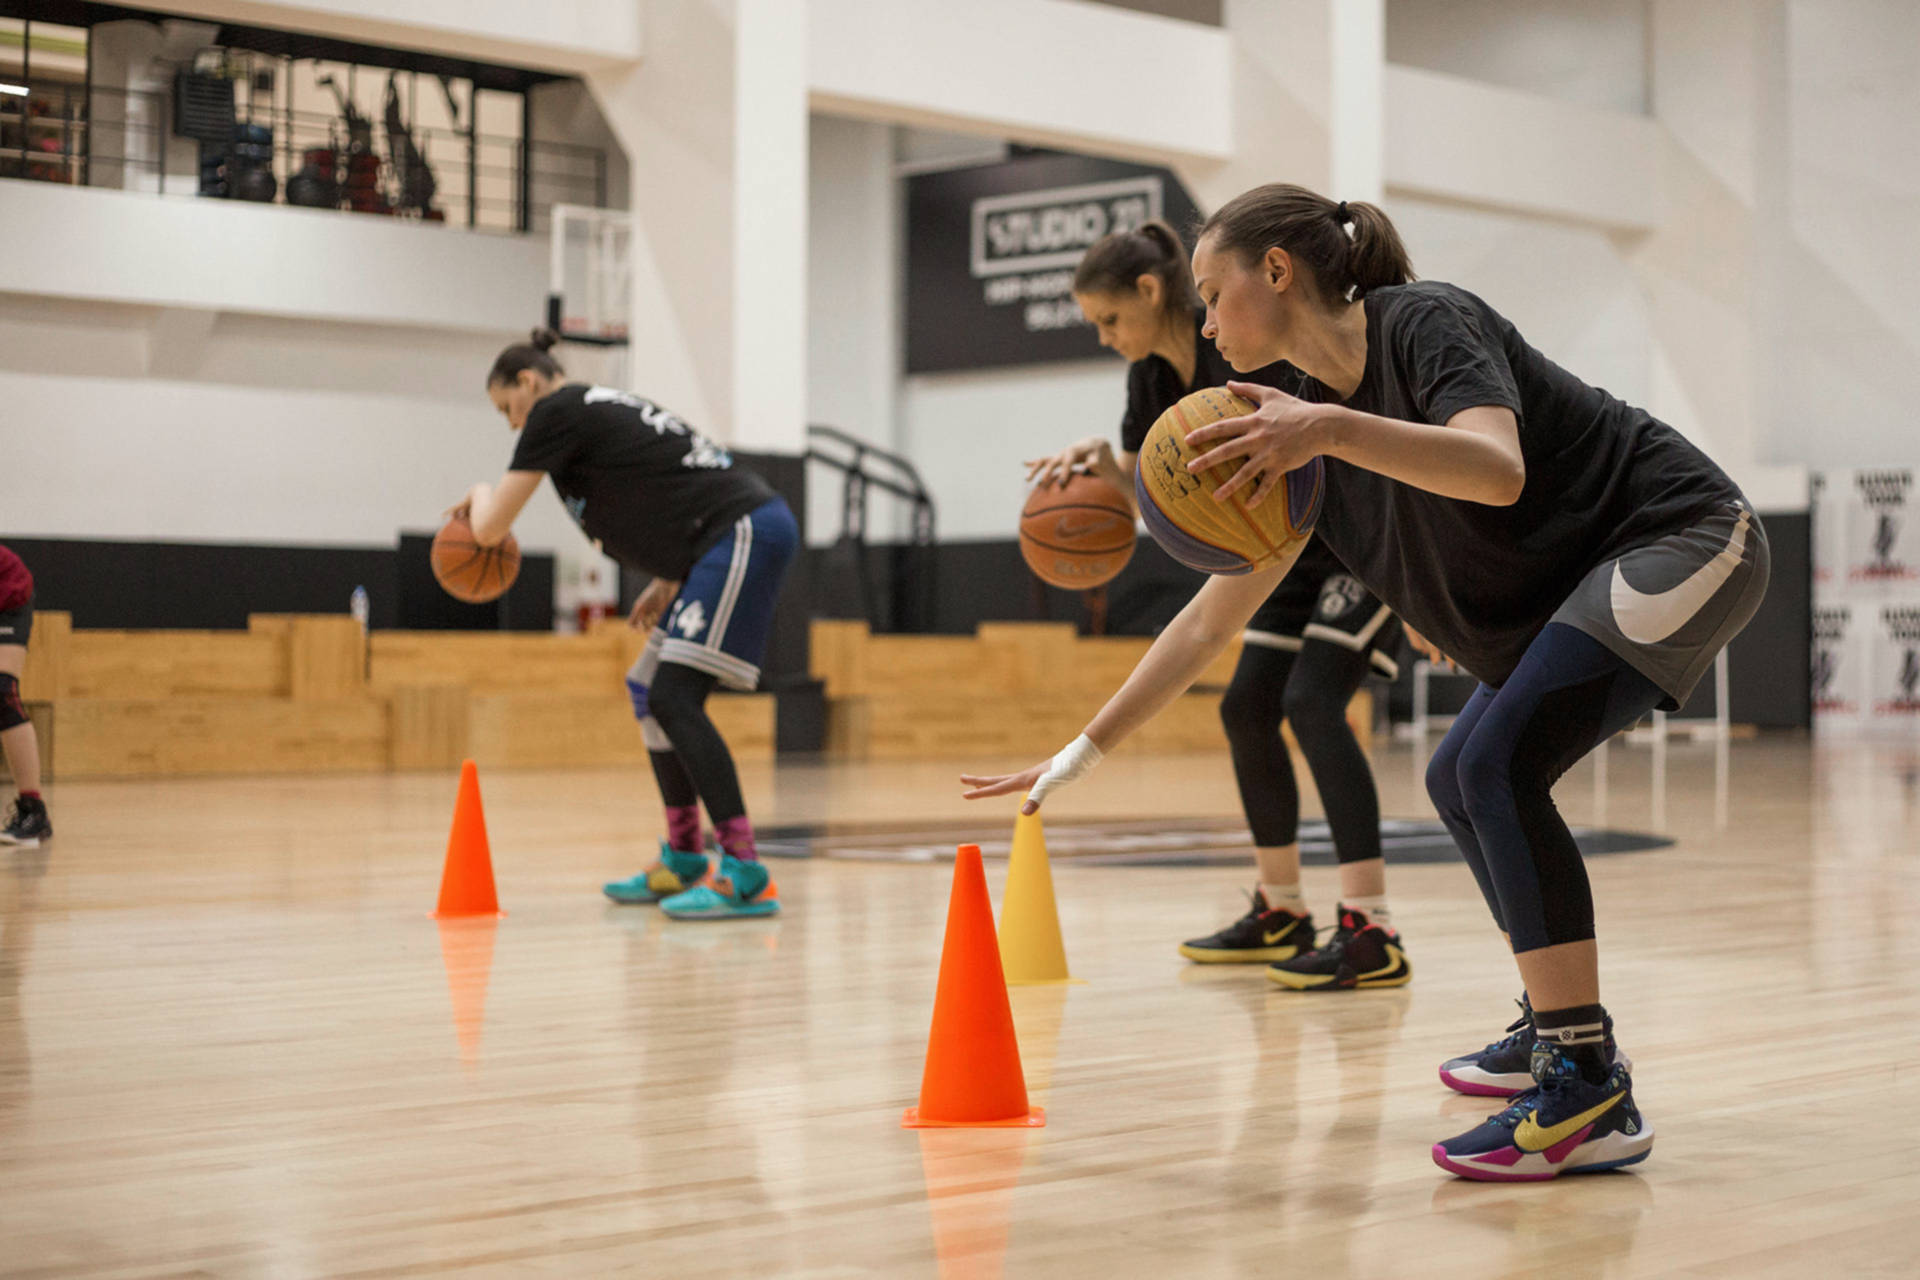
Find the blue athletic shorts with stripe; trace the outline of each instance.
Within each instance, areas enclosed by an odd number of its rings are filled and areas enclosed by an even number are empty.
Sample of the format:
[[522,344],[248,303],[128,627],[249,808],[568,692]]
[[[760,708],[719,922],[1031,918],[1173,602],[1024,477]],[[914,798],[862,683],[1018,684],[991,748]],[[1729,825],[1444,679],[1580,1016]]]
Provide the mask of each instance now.
[[735,522],[730,532],[697,560],[661,625],[653,631],[639,665],[650,674],[659,661],[672,662],[713,674],[727,687],[749,691],[756,687],[782,582],[799,546],[797,523],[785,501],[776,497]]

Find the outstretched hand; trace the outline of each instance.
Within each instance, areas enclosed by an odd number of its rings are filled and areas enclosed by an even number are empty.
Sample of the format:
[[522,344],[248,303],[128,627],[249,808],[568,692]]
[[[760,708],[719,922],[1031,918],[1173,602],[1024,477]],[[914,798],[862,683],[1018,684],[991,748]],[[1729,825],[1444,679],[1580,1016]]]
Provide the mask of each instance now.
[[1229,382],[1226,389],[1257,404],[1254,413],[1220,420],[1188,433],[1187,442],[1197,447],[1221,442],[1188,464],[1188,471],[1198,473],[1242,457],[1246,461],[1239,471],[1213,491],[1213,500],[1223,502],[1235,494],[1246,490],[1245,506],[1257,507],[1283,483],[1287,473],[1305,464],[1323,451],[1314,428],[1315,405],[1272,387],[1242,382]]
[[[978,775],[964,774],[959,778],[962,784],[970,788],[963,797],[970,800],[992,797],[1017,792],[1030,792],[1049,767],[1050,762],[1043,762],[1019,773],[1004,775]],[[1038,811],[1040,801],[1029,797],[1020,810],[1023,815],[1030,815]]]

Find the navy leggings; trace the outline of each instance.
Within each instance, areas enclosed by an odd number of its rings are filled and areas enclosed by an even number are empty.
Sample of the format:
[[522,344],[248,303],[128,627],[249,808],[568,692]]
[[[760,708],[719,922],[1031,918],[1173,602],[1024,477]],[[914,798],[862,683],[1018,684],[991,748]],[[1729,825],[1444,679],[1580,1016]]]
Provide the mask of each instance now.
[[1499,926],[1510,936],[1515,953],[1594,938],[1591,889],[1577,845],[1549,795],[1554,782],[1594,747],[1651,712],[1666,695],[1657,685],[1593,638],[1566,623],[1549,623],[1535,639],[1511,676],[1499,690],[1481,684],[1438,748],[1426,771],[1429,795],[1469,865]]

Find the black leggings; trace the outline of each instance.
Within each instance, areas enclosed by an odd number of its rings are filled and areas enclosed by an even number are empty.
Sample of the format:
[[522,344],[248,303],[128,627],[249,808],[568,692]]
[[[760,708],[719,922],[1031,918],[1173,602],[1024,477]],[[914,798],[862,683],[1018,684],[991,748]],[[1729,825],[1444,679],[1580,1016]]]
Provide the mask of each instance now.
[[746,814],[734,760],[723,738],[705,710],[705,701],[718,682],[714,675],[669,660],[660,664],[647,691],[648,710],[672,744],[671,750],[650,750],[650,756],[663,801],[668,806],[688,806],[703,802],[712,821],[718,824]]
[[1220,708],[1244,809],[1257,847],[1278,847],[1293,843],[1298,837],[1299,798],[1290,757],[1279,731],[1283,717],[1293,728],[1323,802],[1339,862],[1346,863],[1382,857],[1378,799],[1368,760],[1345,717],[1347,705],[1369,671],[1370,656],[1324,640],[1306,639],[1299,652],[1246,643]]
[[1510,936],[1514,952],[1589,940],[1595,936],[1591,890],[1578,847],[1552,800],[1549,789],[1582,756],[1656,707],[1666,695],[1652,681],[1584,632],[1562,623],[1549,623],[1529,647],[1515,671],[1499,690],[1481,684],[1438,748],[1426,772],[1429,794],[1469,865],[1499,926]]

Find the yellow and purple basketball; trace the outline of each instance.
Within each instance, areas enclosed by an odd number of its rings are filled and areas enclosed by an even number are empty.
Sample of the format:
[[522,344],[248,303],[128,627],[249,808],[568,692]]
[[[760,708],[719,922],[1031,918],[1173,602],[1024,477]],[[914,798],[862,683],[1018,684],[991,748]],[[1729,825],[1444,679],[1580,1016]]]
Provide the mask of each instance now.
[[1165,411],[1151,428],[1139,452],[1135,478],[1137,505],[1150,534],[1165,551],[1186,566],[1206,573],[1237,575],[1267,568],[1293,552],[1310,534],[1324,494],[1324,467],[1319,457],[1286,475],[1284,482],[1256,508],[1245,506],[1249,490],[1238,491],[1223,502],[1215,501],[1213,491],[1241,469],[1241,458],[1196,474],[1186,467],[1207,448],[1188,445],[1187,434],[1219,420],[1252,413],[1256,405],[1221,388],[1209,388],[1189,394]]

